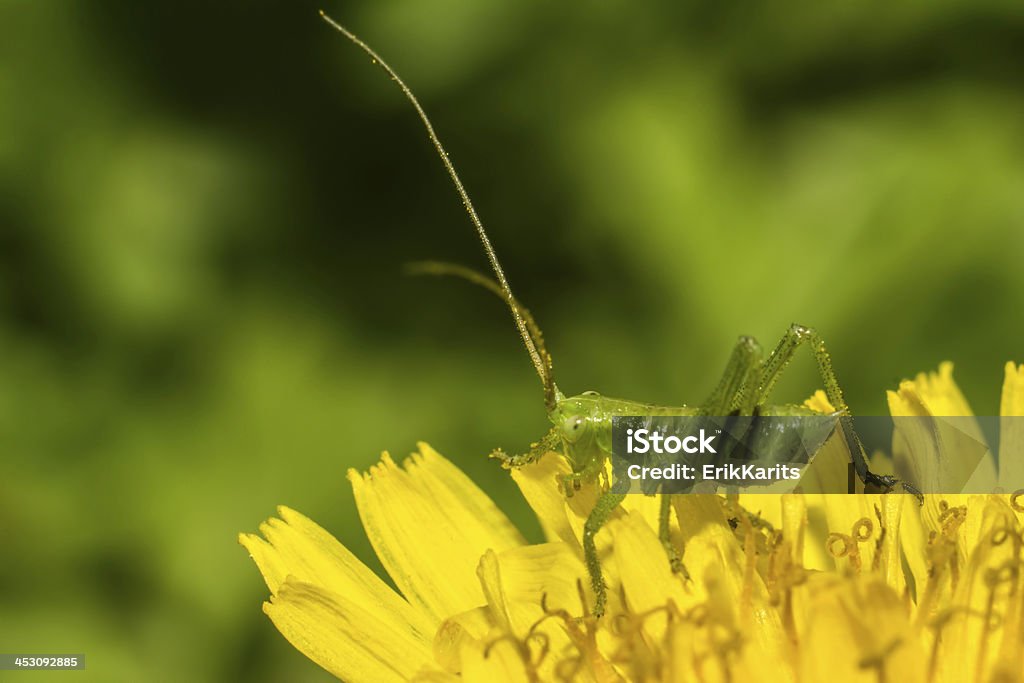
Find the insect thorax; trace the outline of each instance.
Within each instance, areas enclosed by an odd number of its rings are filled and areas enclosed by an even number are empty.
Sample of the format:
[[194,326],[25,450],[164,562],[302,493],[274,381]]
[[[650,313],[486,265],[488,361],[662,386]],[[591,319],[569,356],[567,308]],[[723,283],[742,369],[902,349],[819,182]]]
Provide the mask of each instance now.
[[611,455],[612,447],[612,418],[616,416],[637,416],[694,415],[697,409],[685,406],[671,407],[603,396],[593,390],[574,396],[561,398],[548,416],[558,432],[563,446],[563,452],[576,474],[596,476]]

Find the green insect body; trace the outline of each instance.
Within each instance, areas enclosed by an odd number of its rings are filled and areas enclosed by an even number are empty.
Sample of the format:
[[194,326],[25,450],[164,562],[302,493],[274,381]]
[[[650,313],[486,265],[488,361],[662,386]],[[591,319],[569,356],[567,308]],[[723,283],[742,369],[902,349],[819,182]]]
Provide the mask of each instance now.
[[[644,426],[652,432],[652,419],[661,417],[694,416],[717,414],[704,407],[684,406],[666,406],[603,396],[594,390],[575,396],[558,399],[555,409],[548,414],[553,426],[546,438],[534,446],[529,454],[522,456],[509,456],[497,450],[492,455],[502,460],[510,467],[519,467],[535,460],[546,451],[559,450],[571,465],[574,472],[567,476],[564,482],[565,491],[569,496],[583,484],[592,481],[605,470],[606,464],[612,453],[612,420],[616,417],[645,416]],[[819,415],[815,411],[800,405],[758,405],[752,413],[767,417]],[[733,408],[728,414],[739,416],[739,412]]]
[[[532,462],[549,450],[559,450],[572,467],[572,473],[564,477],[563,486],[567,495],[602,476],[612,453],[612,418],[616,416],[694,416],[698,415],[777,416],[812,415],[816,413],[802,406],[768,404],[767,399],[779,377],[800,345],[809,344],[815,355],[829,401],[836,409],[835,417],[851,454],[856,472],[868,489],[891,491],[900,483],[894,477],[877,475],[869,470],[864,449],[856,432],[824,344],[813,329],[794,324],[770,355],[764,358],[759,344],[751,337],[740,337],[717,388],[698,406],[664,406],[602,396],[594,391],[564,398],[553,385],[549,392],[555,398],[548,411],[552,430],[525,455],[509,456],[500,451],[492,453],[509,467],[519,467]],[[586,520],[583,535],[584,558],[595,596],[594,614],[602,615],[606,605],[607,591],[599,563],[595,537],[627,494],[609,489],[603,492]],[[686,574],[680,549],[674,547],[670,535],[670,494],[661,493],[659,537],[674,571]],[[548,358],[547,377],[551,376],[550,360],[541,342],[542,355]]]
[[[799,347],[809,348],[815,358],[828,400],[836,411],[837,428],[847,443],[855,472],[868,490],[890,491],[897,487],[920,496],[913,488],[890,476],[877,475],[869,470],[863,446],[856,432],[825,345],[815,330],[794,323],[771,353],[764,357],[761,346],[751,337],[741,337],[733,350],[719,384],[706,400],[695,407],[672,407],[606,397],[592,391],[565,397],[555,384],[551,357],[544,346],[543,335],[528,310],[515,299],[487,234],[457,172],[419,101],[397,73],[366,43],[321,12],[322,18],[362,50],[394,80],[416,111],[456,189],[481,242],[494,274],[492,279],[462,266],[436,262],[413,263],[412,274],[459,276],[493,292],[507,303],[523,342],[544,387],[545,404],[552,429],[525,455],[509,455],[498,449],[491,454],[509,468],[523,467],[550,451],[560,451],[573,469],[561,482],[567,496],[602,477],[612,451],[612,418],[616,416],[737,416],[814,414],[800,405],[770,405],[767,400],[779,378]],[[584,558],[595,597],[594,613],[598,618],[604,613],[608,596],[595,544],[596,535],[626,495],[608,488],[601,494],[585,523],[583,537]],[[671,494],[661,493],[659,535],[673,570],[686,575],[679,548],[674,547],[670,537]]]

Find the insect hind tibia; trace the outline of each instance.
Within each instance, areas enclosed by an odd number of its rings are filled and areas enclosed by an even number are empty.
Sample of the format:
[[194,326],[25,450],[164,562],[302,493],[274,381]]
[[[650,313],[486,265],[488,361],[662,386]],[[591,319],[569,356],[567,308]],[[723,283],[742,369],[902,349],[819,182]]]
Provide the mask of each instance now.
[[541,353],[531,336],[527,323],[514,304],[515,300],[495,251],[471,200],[447,152],[436,133],[429,118],[414,94],[394,69],[364,41],[320,10],[319,14],[325,22],[343,35],[370,57],[374,64],[382,68],[397,85],[414,109],[425,128],[428,136],[448,174],[477,233],[494,273],[497,284],[504,294],[518,330],[536,371],[544,384],[545,400],[549,411],[555,407],[557,391],[550,377]]

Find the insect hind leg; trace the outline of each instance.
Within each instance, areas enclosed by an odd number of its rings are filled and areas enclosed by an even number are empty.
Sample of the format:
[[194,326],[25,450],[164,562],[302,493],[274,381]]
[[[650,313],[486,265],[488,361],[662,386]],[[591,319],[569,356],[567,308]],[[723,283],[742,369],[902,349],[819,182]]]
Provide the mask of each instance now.
[[[856,473],[865,485],[879,488],[883,491],[889,491],[902,483],[893,476],[876,474],[869,469],[865,452],[859,437],[854,429],[852,417],[833,369],[830,355],[819,333],[814,329],[797,324],[793,324],[763,364],[760,386],[757,392],[757,402],[764,404],[782,373],[795,354],[796,350],[805,344],[809,345],[816,361],[827,398],[839,415],[840,424],[849,449]],[[902,485],[907,491],[919,496],[915,488]]]
[[741,336],[735,345],[719,383],[703,405],[702,410],[709,415],[726,415],[738,410],[742,414],[748,414],[756,401],[752,400],[755,395],[761,372],[763,352],[761,346],[753,337]]
[[[701,406],[701,413],[708,415],[725,415],[737,412],[741,414],[750,414],[755,406],[757,389],[760,382],[763,353],[761,346],[752,336],[741,336],[735,345],[719,382],[708,398]],[[691,578],[682,561],[682,555],[672,542],[670,530],[671,508],[671,496],[676,494],[665,492],[664,487],[660,495],[659,528],[659,539],[666,553],[673,573],[680,574],[687,579]]]

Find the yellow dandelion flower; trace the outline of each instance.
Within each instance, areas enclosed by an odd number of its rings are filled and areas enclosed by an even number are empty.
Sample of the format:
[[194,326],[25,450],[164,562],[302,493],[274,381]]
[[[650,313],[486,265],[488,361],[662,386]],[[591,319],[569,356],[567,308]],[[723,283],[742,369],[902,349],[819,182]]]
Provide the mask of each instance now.
[[[272,593],[263,611],[298,650],[331,673],[347,681],[681,681],[892,681],[930,683],[973,681],[1024,681],[1024,542],[1023,507],[1013,495],[926,496],[924,505],[907,495],[675,495],[672,539],[682,551],[689,578],[672,572],[658,536],[658,502],[645,496],[628,496],[599,537],[599,553],[609,590],[607,612],[594,618],[582,548],[583,523],[599,492],[596,484],[567,499],[557,485],[569,465],[555,452],[513,472],[513,479],[540,520],[547,541],[528,545],[501,510],[461,471],[425,444],[400,466],[386,456],[366,474],[349,472],[359,514],[374,549],[399,592],[394,591],[320,526],[284,506],[254,534],[240,535]],[[952,377],[952,366],[944,363],[937,372],[903,383],[888,396],[892,415],[926,419],[973,413]],[[896,434],[891,464],[941,479],[963,474],[921,459],[944,457],[929,435],[910,430]],[[1000,481],[1019,481],[1024,438],[1016,420],[1005,420],[1000,445]],[[1024,366],[1007,367],[1001,409],[1004,417],[1024,415]],[[997,484],[994,463],[981,463],[969,475]],[[807,405],[829,411],[823,396],[814,396]]]

